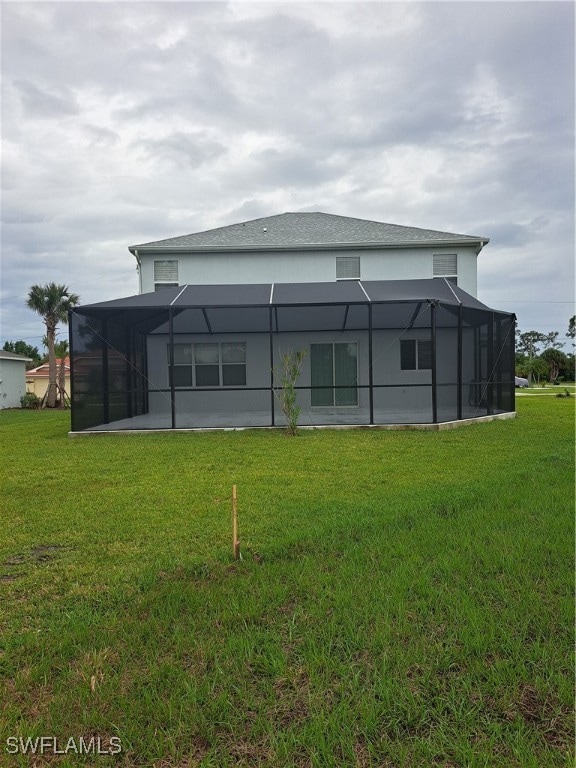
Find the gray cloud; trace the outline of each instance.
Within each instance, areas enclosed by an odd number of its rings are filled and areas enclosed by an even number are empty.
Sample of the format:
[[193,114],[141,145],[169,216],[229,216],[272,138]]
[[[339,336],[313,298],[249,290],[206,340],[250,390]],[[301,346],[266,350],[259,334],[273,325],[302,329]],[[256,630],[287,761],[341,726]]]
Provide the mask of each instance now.
[[91,125],[87,124],[83,126],[84,132],[89,142],[95,145],[100,145],[107,146],[117,144],[120,139],[119,133],[108,128],[97,125]]
[[180,166],[183,163],[193,169],[222,156],[226,151],[226,146],[203,135],[194,133],[176,132],[159,139],[139,139],[133,142],[133,146],[141,149],[148,158],[161,164],[166,159],[176,166]]
[[295,186],[308,187],[324,183],[341,175],[343,169],[337,163],[331,164],[329,158],[318,158],[315,153],[303,148],[280,150],[272,147],[263,150],[254,152],[240,169],[236,183],[241,183],[247,176],[252,179],[254,184],[261,189],[280,186],[289,187]]
[[3,207],[0,216],[0,221],[6,225],[24,225],[39,224],[45,222],[45,217],[39,214],[34,213],[31,211],[15,210],[11,210],[7,207]]
[[23,107],[28,117],[33,118],[51,118],[62,119],[63,116],[78,114],[79,109],[72,94],[58,95],[38,86],[32,82],[24,80],[16,80],[13,84],[16,89],[19,93]]

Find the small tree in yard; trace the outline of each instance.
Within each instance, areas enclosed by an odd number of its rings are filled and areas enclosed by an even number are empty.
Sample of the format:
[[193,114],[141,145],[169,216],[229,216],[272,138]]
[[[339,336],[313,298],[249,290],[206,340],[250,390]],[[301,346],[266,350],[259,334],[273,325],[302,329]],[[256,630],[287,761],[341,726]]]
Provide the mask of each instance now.
[[548,368],[548,376],[550,383],[554,384],[559,375],[561,368],[566,366],[568,361],[566,355],[558,349],[552,348],[548,348],[542,353],[540,357],[546,364]]
[[546,375],[547,371],[547,366],[544,360],[540,357],[530,358],[526,356],[521,356],[521,359],[516,359],[516,371],[518,375],[528,378],[531,384],[534,378],[538,384],[540,381],[540,377]]
[[287,433],[292,436],[297,434],[298,421],[301,410],[297,402],[297,398],[296,383],[302,371],[303,364],[306,354],[306,350],[299,350],[293,351],[289,349],[281,355],[281,364],[274,372],[279,384],[279,389],[274,392],[278,398],[287,423]]
[[46,326],[46,336],[48,351],[49,373],[49,382],[45,402],[48,407],[55,407],[57,396],[57,378],[55,344],[56,329],[59,322],[68,323],[68,311],[78,304],[79,298],[76,294],[70,293],[66,286],[53,283],[43,285],[33,285],[28,292],[27,306],[34,311],[41,315]]
[[519,333],[516,337],[516,352],[524,356],[523,366],[526,370],[528,379],[531,385],[534,374],[539,378],[540,373],[545,373],[545,368],[538,360],[539,349],[546,339],[545,335],[536,331],[527,331],[529,332]]

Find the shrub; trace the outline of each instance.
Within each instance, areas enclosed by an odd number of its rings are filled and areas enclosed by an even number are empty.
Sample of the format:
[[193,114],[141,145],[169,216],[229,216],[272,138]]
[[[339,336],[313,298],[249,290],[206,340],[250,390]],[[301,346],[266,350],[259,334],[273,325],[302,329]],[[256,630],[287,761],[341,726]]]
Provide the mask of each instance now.
[[41,405],[41,399],[34,393],[27,393],[20,399],[21,407],[27,409],[39,409]]
[[281,364],[274,372],[276,377],[279,381],[279,389],[275,393],[278,398],[287,423],[287,434],[294,436],[297,434],[298,419],[300,414],[300,407],[297,402],[296,383],[301,373],[306,351],[302,350],[293,351],[290,349],[281,355]]

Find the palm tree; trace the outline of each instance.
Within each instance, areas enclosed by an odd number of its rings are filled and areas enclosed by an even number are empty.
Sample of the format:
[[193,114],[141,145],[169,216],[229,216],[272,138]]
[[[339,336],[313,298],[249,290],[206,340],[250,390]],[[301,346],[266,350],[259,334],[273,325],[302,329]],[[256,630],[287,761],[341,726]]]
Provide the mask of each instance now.
[[27,306],[42,316],[46,327],[46,338],[48,350],[49,374],[49,382],[46,397],[46,407],[55,407],[57,395],[57,377],[55,347],[55,336],[58,323],[68,323],[68,311],[79,303],[79,298],[76,294],[70,293],[66,286],[53,283],[49,283],[45,285],[33,285],[28,292]]

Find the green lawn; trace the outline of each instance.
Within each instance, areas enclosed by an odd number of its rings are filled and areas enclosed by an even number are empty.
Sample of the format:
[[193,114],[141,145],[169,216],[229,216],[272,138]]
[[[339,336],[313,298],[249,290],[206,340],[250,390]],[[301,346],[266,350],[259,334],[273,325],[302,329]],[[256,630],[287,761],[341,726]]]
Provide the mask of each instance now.
[[[480,424],[449,432],[307,431],[294,439],[272,431],[67,438],[68,413],[4,411],[0,417],[3,474],[0,546],[0,766],[142,766],[158,768],[203,766],[336,767],[512,766],[541,768],[573,765],[573,398],[519,397],[517,420]],[[117,755],[10,755],[6,738],[56,736],[60,747],[72,738],[100,736],[103,751],[119,736],[123,751]],[[231,560],[231,486],[238,484],[242,562]]]

